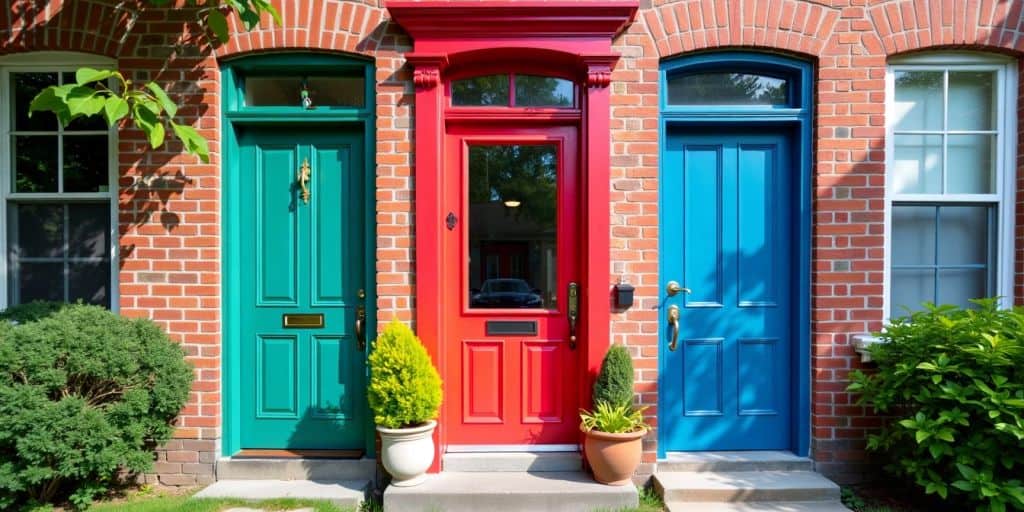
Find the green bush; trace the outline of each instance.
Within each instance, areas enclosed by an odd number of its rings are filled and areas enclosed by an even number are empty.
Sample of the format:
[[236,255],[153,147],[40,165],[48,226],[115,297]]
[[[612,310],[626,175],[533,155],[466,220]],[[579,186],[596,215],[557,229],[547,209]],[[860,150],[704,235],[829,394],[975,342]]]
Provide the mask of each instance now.
[[869,436],[868,449],[885,453],[889,470],[914,482],[930,494],[937,494],[945,499],[967,502],[978,510],[1002,511],[1008,508],[1024,510],[1024,409],[1024,310],[1000,310],[995,300],[978,300],[974,309],[926,305],[926,310],[895,321],[881,334],[886,343],[875,346],[870,353],[877,364],[877,373],[852,372],[849,390],[860,393],[859,401],[890,417],[879,433]]
[[388,428],[405,428],[418,425],[437,417],[442,398],[442,382],[425,349],[410,328],[397,320],[392,320],[373,344],[373,350],[369,356],[370,378],[368,393],[369,404],[374,413],[375,424]]
[[68,304],[60,302],[38,301],[31,302],[12,306],[0,313],[0,320],[7,320],[16,323],[22,323],[34,321],[47,317],[68,306]]
[[[83,507],[115,481],[120,470],[139,472],[151,469],[154,445],[169,440],[173,430],[170,424],[186,401],[193,376],[182,349],[149,320],[123,318],[97,306],[75,305],[51,308],[48,314],[36,315],[37,320],[18,323],[0,322],[0,509],[69,499],[72,504]],[[41,305],[30,310],[46,311]]]
[[631,406],[633,402],[634,372],[631,356],[624,346],[616,344],[609,347],[604,358],[597,378],[593,386],[593,403],[596,408],[599,403],[605,403],[613,407],[624,406]]

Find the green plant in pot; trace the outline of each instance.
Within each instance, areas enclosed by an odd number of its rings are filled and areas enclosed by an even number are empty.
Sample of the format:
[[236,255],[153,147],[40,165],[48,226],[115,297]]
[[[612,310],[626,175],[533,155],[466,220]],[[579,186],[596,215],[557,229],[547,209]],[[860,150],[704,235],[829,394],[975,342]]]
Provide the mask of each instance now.
[[610,485],[625,485],[631,483],[631,478],[642,458],[642,440],[648,429],[643,417],[644,408],[636,408],[632,405],[633,395],[633,365],[628,350],[620,345],[612,345],[606,354],[593,389],[593,411],[581,411],[581,430],[585,433],[584,451],[595,478],[599,482]]
[[370,376],[368,399],[381,439],[381,462],[392,478],[392,486],[413,486],[423,482],[426,471],[433,461],[434,445],[432,437],[442,398],[442,382],[426,350],[409,327],[397,320],[392,320],[373,344],[373,349],[369,357]]

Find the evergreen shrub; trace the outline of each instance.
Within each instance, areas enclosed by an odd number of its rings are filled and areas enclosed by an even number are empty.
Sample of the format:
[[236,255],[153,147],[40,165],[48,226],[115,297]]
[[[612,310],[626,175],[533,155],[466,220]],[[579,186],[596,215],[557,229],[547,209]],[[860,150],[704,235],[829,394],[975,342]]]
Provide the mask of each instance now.
[[627,348],[621,345],[616,344],[609,347],[604,358],[597,378],[593,386],[593,403],[595,407],[600,403],[604,403],[612,407],[626,406],[631,407],[633,402],[634,372],[632,360]]
[[442,381],[427,352],[410,328],[396,319],[389,324],[375,341],[369,358],[370,376],[368,399],[376,424],[386,428],[406,428],[416,426],[437,417],[442,398]]

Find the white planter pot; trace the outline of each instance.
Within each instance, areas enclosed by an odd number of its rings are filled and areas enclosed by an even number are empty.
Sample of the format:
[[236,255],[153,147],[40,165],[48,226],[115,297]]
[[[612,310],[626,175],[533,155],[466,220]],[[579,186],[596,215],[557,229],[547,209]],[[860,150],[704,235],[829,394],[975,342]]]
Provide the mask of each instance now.
[[434,457],[434,446],[432,435],[437,423],[432,420],[421,426],[403,429],[392,429],[376,426],[377,430],[380,434],[382,443],[382,463],[384,467],[392,477],[391,485],[400,486],[414,486],[423,482]]

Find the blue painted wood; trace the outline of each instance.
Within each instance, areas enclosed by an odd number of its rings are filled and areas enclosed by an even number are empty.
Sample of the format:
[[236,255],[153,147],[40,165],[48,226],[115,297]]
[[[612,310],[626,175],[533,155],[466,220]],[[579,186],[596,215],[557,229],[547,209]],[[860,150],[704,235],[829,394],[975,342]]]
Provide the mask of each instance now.
[[[661,184],[665,197],[679,197],[683,200],[663,202],[662,280],[675,280],[694,291],[691,295],[680,294],[667,299],[664,305],[681,307],[679,350],[664,353],[666,364],[659,388],[669,421],[658,425],[665,430],[666,450],[746,450],[791,448],[790,353],[793,342],[791,283],[795,268],[791,249],[793,177],[788,136],[780,133],[753,133],[725,131],[711,135],[674,129],[668,133],[666,157]],[[665,328],[663,342],[667,344],[673,330]]]
[[[790,406],[790,427],[788,449],[799,455],[808,456],[810,441],[810,354],[811,184],[813,67],[810,63],[780,55],[758,52],[725,51],[684,56],[663,61],[660,79],[662,121],[659,125],[659,137],[661,141],[661,185],[659,194],[662,234],[659,238],[659,251],[664,256],[667,247],[676,242],[668,233],[673,220],[665,215],[669,211],[664,205],[678,202],[680,198],[665,190],[670,154],[667,142],[670,132],[692,127],[703,133],[727,132],[738,127],[756,131],[766,130],[770,133],[786,134],[790,145],[793,183],[791,244],[795,271],[791,278],[792,322],[792,348],[790,355],[789,393],[779,399],[787,400]],[[793,85],[791,107],[708,107],[667,105],[667,78],[676,74],[711,69],[764,72],[788,77]],[[670,448],[667,426],[675,420],[675,413],[669,402],[681,400],[680,395],[668,390],[666,380],[669,362],[664,344],[659,352],[659,413],[658,456],[662,459]],[[663,257],[659,268],[662,290],[669,278],[666,273],[666,262]],[[755,352],[763,347],[750,345],[757,339],[747,339],[746,350]],[[661,322],[661,340],[665,343],[666,322]]]

